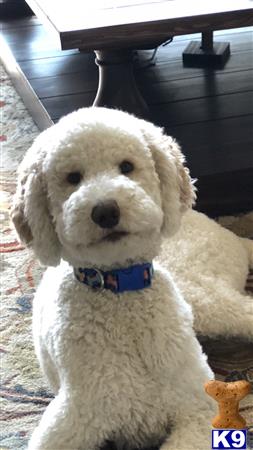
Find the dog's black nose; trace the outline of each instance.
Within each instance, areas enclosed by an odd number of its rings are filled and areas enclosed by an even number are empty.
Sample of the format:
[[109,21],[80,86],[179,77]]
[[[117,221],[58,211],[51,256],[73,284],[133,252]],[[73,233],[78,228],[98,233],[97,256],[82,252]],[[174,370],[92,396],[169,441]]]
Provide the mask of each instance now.
[[107,201],[100,202],[92,209],[91,216],[93,222],[100,226],[102,228],[112,228],[116,226],[119,222],[120,216],[120,210],[115,200],[105,200]]

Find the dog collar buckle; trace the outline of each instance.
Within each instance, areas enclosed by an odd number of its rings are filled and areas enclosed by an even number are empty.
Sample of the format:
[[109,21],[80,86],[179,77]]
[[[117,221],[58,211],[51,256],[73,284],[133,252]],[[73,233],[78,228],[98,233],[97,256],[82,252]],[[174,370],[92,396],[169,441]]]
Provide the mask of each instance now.
[[99,269],[95,268],[93,269],[96,274],[95,276],[98,281],[100,284],[100,286],[95,287],[98,289],[103,289],[104,287],[104,278],[102,273]]
[[101,271],[97,268],[87,269],[78,268],[78,269],[74,268],[74,273],[76,278],[81,282],[88,285],[89,286],[94,289],[103,289],[104,287],[104,277]]

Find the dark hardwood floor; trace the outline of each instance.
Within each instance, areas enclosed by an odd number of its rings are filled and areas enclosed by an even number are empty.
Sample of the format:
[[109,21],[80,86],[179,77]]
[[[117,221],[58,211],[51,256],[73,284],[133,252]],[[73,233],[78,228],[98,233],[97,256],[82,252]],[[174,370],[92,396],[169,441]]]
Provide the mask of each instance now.
[[[182,66],[182,53],[192,36],[183,36],[175,38],[171,44],[158,50],[156,66],[142,67],[152,51],[138,52],[138,59],[136,65],[136,76],[139,87],[150,108],[153,122],[165,127],[166,132],[176,137],[181,144],[193,177],[198,178],[197,186],[199,190],[197,208],[211,215],[227,214],[253,210],[253,29],[246,28],[215,33],[215,40],[231,42],[231,57],[223,69],[213,69],[187,68]],[[15,20],[2,21],[2,33],[21,70],[36,93],[54,123],[63,115],[83,106],[91,106],[95,96],[98,80],[98,73],[93,54],[81,53],[77,50],[59,51],[56,46],[51,34],[43,27],[35,17],[28,17]]]

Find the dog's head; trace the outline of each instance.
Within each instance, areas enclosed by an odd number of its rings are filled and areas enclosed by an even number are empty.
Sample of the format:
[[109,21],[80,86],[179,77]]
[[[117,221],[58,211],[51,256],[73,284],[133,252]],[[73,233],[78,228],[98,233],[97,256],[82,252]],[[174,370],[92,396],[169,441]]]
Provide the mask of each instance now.
[[163,134],[162,130],[149,123],[122,112],[103,108],[85,108],[66,116],[57,124],[42,133],[28,151],[19,169],[18,186],[11,215],[15,226],[21,240],[33,248],[35,253],[42,263],[48,265],[57,265],[61,257],[78,266],[85,264],[110,266],[115,263],[124,264],[127,260],[148,259],[153,257],[157,250],[161,235],[171,235],[178,229],[182,213],[192,205],[195,197],[194,190],[188,171],[183,165],[184,159],[176,142],[170,137]]

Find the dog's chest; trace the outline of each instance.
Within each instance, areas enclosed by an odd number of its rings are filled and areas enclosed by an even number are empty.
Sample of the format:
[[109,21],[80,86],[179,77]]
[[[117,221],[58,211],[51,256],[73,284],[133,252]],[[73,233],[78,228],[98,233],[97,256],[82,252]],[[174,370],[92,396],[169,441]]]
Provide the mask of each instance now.
[[61,337],[74,345],[78,343],[83,345],[82,351],[91,359],[95,352],[104,358],[106,353],[118,358],[132,358],[136,355],[137,349],[151,341],[159,340],[160,335],[165,335],[169,333],[168,322],[169,307],[166,303],[166,292],[161,299],[161,293],[155,286],[143,290],[117,295],[107,290],[97,291],[75,283],[74,288],[69,285],[65,291],[63,300],[57,311],[61,316],[62,325],[61,330]]
[[[151,398],[156,397],[158,386],[168,389],[168,380],[172,379],[176,370],[178,348],[182,347],[175,336],[184,335],[183,330],[184,324],[178,310],[177,294],[167,280],[157,274],[151,288],[117,295],[107,290],[95,291],[75,280],[69,275],[63,279],[59,288],[53,293],[51,298],[43,299],[42,319],[40,333],[48,348],[50,354],[60,371],[68,375],[71,384],[78,385],[87,394],[91,393],[99,398],[103,395],[103,390],[111,392],[112,398],[124,392],[134,401],[138,396]],[[101,393],[97,387],[101,385]]]
[[[178,353],[183,346],[179,341],[184,334],[183,314],[178,307],[177,294],[168,281],[156,275],[152,287],[117,296],[109,291],[94,291],[68,276],[60,284],[47,298],[40,299],[41,292],[36,298],[35,316],[41,315],[40,326],[34,333],[39,333],[59,373],[59,379],[64,379],[74,392],[79,392],[91,409],[95,407],[94,414],[98,414],[97,405],[101,405],[104,415],[108,410],[108,415],[116,424],[119,416],[124,424],[133,422],[132,414],[136,414],[136,424],[145,412],[149,434],[152,427],[157,428],[157,422],[152,423],[152,410],[157,409],[158,422],[162,424],[167,416],[168,407],[173,406],[173,400],[170,400],[173,387],[170,383],[175,377],[180,361]],[[38,308],[39,302],[44,307]]]
[[[181,326],[178,317],[174,288],[164,277],[157,273],[151,288],[146,288],[142,290],[117,295],[108,290],[94,290],[80,283],[69,273],[60,282],[58,288],[53,291],[45,298],[41,299],[42,311],[38,311],[43,317],[43,329],[42,334],[54,334],[54,340],[63,346],[67,342],[70,347],[80,345],[83,353],[92,357],[94,351],[103,353],[110,350],[118,355],[126,352],[130,355],[136,353],[136,346],[147,345],[151,342],[155,343],[165,337],[170,341],[169,336]],[[49,283],[46,278],[44,284]]]

